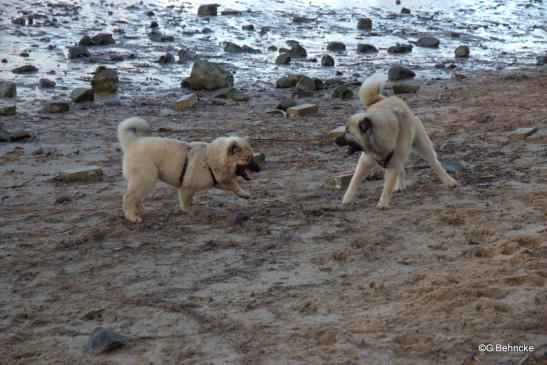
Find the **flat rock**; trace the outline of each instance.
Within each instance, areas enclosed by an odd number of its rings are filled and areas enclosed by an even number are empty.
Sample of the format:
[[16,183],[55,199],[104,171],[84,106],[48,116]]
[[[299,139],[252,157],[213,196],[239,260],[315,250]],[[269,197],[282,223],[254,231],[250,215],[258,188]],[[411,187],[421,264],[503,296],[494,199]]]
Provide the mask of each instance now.
[[330,51],[334,51],[338,52],[345,51],[346,49],[346,47],[344,43],[338,41],[328,42],[326,49]]
[[84,351],[91,354],[97,355],[105,353],[127,346],[128,344],[127,340],[118,334],[109,330],[103,328],[98,326],[91,334],[84,346]]
[[292,107],[288,108],[287,111],[288,115],[296,119],[304,117],[317,112],[319,110],[318,109],[317,105],[313,104],[302,104]]
[[6,81],[0,81],[0,97],[13,98],[17,96],[17,90],[16,85],[14,82]]
[[466,45],[459,45],[454,51],[455,57],[461,58],[465,58],[469,57],[470,51],[468,46]]
[[412,51],[412,45],[408,44],[400,44],[398,43],[394,46],[392,46],[388,48],[388,53],[407,53]]
[[358,44],[357,47],[357,52],[362,53],[377,53],[378,51],[378,49],[372,45],[368,44]]
[[86,102],[90,102],[94,101],[94,93],[92,89],[88,88],[75,88],[71,93],[71,100],[76,103]]
[[103,172],[101,168],[94,166],[85,167],[79,168],[60,171],[58,174],[58,178],[66,182],[81,182],[97,180],[103,176]]
[[56,83],[53,81],[46,78],[41,78],[38,83],[38,87],[41,88],[52,88],[56,86]]
[[198,99],[196,94],[194,93],[190,93],[192,94],[188,94],[181,97],[175,101],[175,110],[180,111],[187,109],[191,107],[197,103]]
[[260,50],[256,49],[253,48],[246,45],[241,46],[229,41],[228,41],[224,43],[224,51],[230,53],[260,53]]
[[370,30],[372,27],[372,20],[369,18],[359,18],[357,22],[357,29],[362,30]]
[[16,74],[33,73],[38,71],[38,68],[33,65],[28,64],[23,66],[22,66],[12,69],[12,72]]
[[255,28],[253,24],[242,25],[242,30],[253,31]]
[[219,64],[196,58],[192,67],[189,81],[192,88],[197,89],[214,90],[228,87],[232,87],[234,82],[233,75],[222,67]]
[[388,73],[388,79],[391,81],[395,81],[405,79],[414,78],[415,74],[413,71],[408,68],[401,65],[393,65],[389,68]]
[[286,110],[289,108],[296,106],[296,101],[292,98],[287,98],[280,100],[276,108],[277,109],[285,111]]
[[332,56],[328,55],[324,55],[321,59],[321,66],[328,67],[333,67],[335,64],[334,58]]
[[511,140],[524,140],[528,138],[530,136],[537,132],[538,129],[534,127],[531,127],[527,128],[519,128],[511,132],[510,132],[509,136]]
[[152,31],[147,34],[148,38],[153,41],[162,43],[165,42],[170,42],[174,41],[174,36],[161,33],[157,28],[153,28]]
[[345,127],[346,126],[342,125],[335,128],[327,133],[327,136],[334,139],[344,134],[345,132]]
[[217,14],[218,4],[203,4],[198,7],[198,13],[196,13],[200,16],[217,16]]
[[101,94],[110,94],[116,92],[118,87],[118,77],[116,69],[111,68],[107,68],[103,66],[98,66],[91,81],[92,89],[94,93]]
[[289,54],[287,53],[282,53],[278,55],[275,61],[276,64],[289,64],[291,60],[291,58]]
[[236,101],[248,101],[249,97],[245,95],[235,88],[233,87],[229,87],[221,89],[220,89],[214,92],[212,96],[216,98],[229,98]]
[[221,15],[226,16],[235,16],[242,15],[242,11],[234,9],[232,9],[228,8],[221,11]]
[[0,127],[0,142],[12,142],[17,141],[22,139],[26,139],[31,137],[30,133],[26,131],[10,132]]
[[90,57],[90,54],[87,48],[83,46],[74,46],[68,48],[69,54],[69,59],[74,59],[81,58],[85,57],[86,58]]
[[417,40],[416,45],[421,47],[434,48],[438,48],[440,43],[440,40],[434,37],[426,36],[427,37],[422,37]]
[[326,188],[329,189],[346,190],[353,176],[353,174],[344,174],[346,175],[342,175],[331,177],[329,177],[325,178],[324,183]]
[[16,111],[16,105],[8,105],[6,106],[0,105],[0,115],[2,116],[6,116],[15,115]]
[[68,103],[64,102],[48,102],[46,106],[46,112],[49,113],[63,113],[68,112],[70,108]]
[[99,33],[92,37],[91,36],[92,45],[108,45],[115,44],[115,40],[113,38],[112,34],[108,33]]
[[419,85],[416,83],[408,83],[404,82],[406,83],[397,83],[393,85],[393,92],[396,94],[412,93],[416,93],[419,89]]

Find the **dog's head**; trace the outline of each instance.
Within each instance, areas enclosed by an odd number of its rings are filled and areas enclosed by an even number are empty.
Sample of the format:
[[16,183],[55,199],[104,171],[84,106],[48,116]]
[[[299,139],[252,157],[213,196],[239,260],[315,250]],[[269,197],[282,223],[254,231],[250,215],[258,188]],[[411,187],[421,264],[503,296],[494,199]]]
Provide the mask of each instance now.
[[220,175],[219,178],[232,178],[236,176],[240,176],[247,180],[251,180],[247,174],[247,170],[254,172],[259,172],[262,168],[255,160],[253,156],[253,151],[247,139],[233,136],[234,137],[221,137],[212,142],[208,148],[208,158],[210,165],[216,173]]
[[373,132],[373,124],[372,119],[368,117],[366,113],[356,113],[347,120],[345,132],[334,140],[338,146],[348,146],[348,155],[351,155],[357,152],[368,150],[370,145],[371,136]]

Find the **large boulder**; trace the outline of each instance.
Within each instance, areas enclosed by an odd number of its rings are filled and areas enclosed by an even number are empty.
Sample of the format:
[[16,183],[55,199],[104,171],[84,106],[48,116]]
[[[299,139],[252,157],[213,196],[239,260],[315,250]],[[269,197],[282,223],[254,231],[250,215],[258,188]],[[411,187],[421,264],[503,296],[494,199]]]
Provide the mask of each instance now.
[[234,83],[233,75],[218,64],[197,58],[196,57],[193,64],[189,80],[190,85],[192,89],[196,89],[215,90],[228,87],[232,87]]
[[389,68],[388,73],[388,79],[391,81],[413,78],[416,74],[411,70],[401,65],[394,65]]
[[12,98],[17,96],[16,84],[14,82],[6,81],[0,81],[0,97],[5,97]]
[[357,52],[362,53],[377,53],[378,51],[378,50],[375,46],[368,44],[361,44],[361,43],[357,45]]
[[345,51],[346,49],[346,47],[344,43],[337,41],[332,41],[334,42],[329,42],[326,48],[330,51],[334,51],[338,52]]
[[314,91],[316,90],[316,86],[314,80],[311,78],[306,76],[302,76],[298,81],[295,87],[296,90],[303,91]]
[[291,58],[289,54],[287,53],[282,53],[278,55],[275,61],[276,64],[288,64],[291,62]]
[[95,71],[91,83],[93,92],[99,94],[110,94],[116,92],[118,85],[118,77],[116,69],[111,68],[107,68],[103,66],[99,66]]
[[290,49],[288,52],[292,59],[293,58],[305,58],[307,57],[307,53],[306,49],[299,44],[292,44]]

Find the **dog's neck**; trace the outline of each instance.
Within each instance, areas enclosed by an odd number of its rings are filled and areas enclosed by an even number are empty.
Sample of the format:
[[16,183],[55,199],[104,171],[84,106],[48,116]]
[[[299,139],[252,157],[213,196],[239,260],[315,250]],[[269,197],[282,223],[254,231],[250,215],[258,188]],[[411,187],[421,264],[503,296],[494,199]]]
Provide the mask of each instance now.
[[[179,180],[179,186],[183,186],[186,173],[189,162],[191,156],[190,155],[192,147],[191,146],[187,146],[188,149]],[[208,170],[211,177],[213,181],[213,186],[217,186],[219,185],[215,175],[212,169],[207,161],[206,160]]]

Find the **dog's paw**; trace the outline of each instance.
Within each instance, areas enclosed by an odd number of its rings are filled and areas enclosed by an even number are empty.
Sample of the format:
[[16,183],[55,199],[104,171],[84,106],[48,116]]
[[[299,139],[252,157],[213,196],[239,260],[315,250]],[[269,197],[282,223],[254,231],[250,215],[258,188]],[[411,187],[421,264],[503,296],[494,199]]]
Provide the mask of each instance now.
[[458,182],[454,179],[451,176],[445,183],[445,185],[449,188],[453,188],[458,186]]
[[244,199],[250,199],[252,197],[251,194],[243,190],[240,191],[239,192],[238,190],[237,195],[240,197]]
[[134,214],[125,214],[125,218],[130,221],[134,223],[140,223],[142,222],[142,218],[138,216],[139,215],[132,213]]
[[346,205],[350,205],[354,202],[354,198],[352,197],[348,197],[344,196],[344,198],[342,200],[342,204]]
[[386,210],[384,209],[389,209],[390,207],[390,206],[389,202],[381,201],[377,204],[377,209]]
[[406,191],[406,186],[398,186],[395,188],[395,192],[401,192]]

